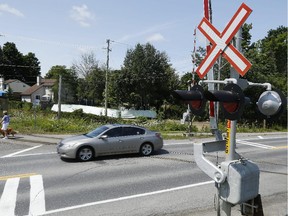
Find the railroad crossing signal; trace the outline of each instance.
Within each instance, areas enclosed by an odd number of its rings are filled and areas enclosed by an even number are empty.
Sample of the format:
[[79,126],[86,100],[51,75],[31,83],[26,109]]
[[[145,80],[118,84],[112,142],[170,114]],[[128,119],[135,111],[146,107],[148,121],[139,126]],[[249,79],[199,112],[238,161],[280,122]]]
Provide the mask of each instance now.
[[242,3],[242,4],[230,21],[221,34],[206,18],[203,18],[198,27],[198,28],[206,37],[212,44],[212,47],[205,57],[204,59],[196,70],[198,76],[202,79],[209,71],[212,66],[220,55],[223,55],[236,70],[241,76],[244,76],[251,66],[251,63],[230,43],[233,38],[240,28],[244,23],[252,11],[246,4]]
[[267,116],[269,117],[273,117],[277,118],[279,115],[283,113],[287,105],[287,100],[282,92],[278,90],[273,91],[269,90],[262,93],[259,98],[257,104],[259,110],[262,114]]
[[219,101],[225,118],[231,120],[235,120],[239,119],[242,115],[244,109],[245,103],[245,96],[242,90],[238,85],[231,83],[232,84],[227,84],[222,90],[206,91],[205,94],[206,99],[210,101]]
[[222,90],[218,90],[204,91],[203,87],[199,85],[194,85],[189,91],[185,90],[175,90],[175,96],[179,99],[188,104],[192,113],[196,115],[201,115],[204,111],[207,100],[212,101],[219,101],[225,118],[231,120],[235,120],[240,118],[243,112],[245,104],[245,97],[243,92],[241,88],[236,84],[230,83],[225,86]]
[[201,115],[204,111],[206,103],[206,100],[204,96],[204,90],[202,86],[198,85],[194,85],[191,89],[190,91],[184,90],[175,90],[175,95],[176,97],[184,102],[189,105],[189,107],[192,113],[196,115]]

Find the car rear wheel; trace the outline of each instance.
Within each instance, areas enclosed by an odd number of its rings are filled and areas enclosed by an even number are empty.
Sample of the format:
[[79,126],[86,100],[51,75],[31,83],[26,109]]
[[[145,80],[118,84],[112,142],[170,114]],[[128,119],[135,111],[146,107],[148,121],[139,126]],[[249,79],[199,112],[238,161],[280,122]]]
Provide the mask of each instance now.
[[77,159],[84,162],[86,161],[90,161],[94,156],[94,153],[92,148],[90,147],[84,147],[80,148],[77,152]]
[[144,156],[148,156],[152,154],[153,150],[153,148],[152,144],[148,143],[145,143],[141,145],[140,150],[140,154]]

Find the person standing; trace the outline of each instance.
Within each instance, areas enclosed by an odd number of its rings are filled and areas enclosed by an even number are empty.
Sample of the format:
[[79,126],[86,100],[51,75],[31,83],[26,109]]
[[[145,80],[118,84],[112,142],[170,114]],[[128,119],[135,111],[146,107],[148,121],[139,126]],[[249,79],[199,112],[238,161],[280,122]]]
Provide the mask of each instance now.
[[9,116],[7,111],[3,111],[4,116],[3,117],[1,121],[2,125],[2,128],[0,128],[4,131],[4,135],[5,134],[3,139],[8,139],[8,135],[7,131],[10,121],[10,116]]

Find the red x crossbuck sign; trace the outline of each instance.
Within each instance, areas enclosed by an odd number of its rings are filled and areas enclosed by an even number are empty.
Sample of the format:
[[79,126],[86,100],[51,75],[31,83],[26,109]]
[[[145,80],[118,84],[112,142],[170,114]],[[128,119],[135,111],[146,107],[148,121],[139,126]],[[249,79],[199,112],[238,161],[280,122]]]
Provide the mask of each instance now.
[[224,58],[228,60],[229,62],[236,70],[241,76],[244,76],[246,72],[250,69],[251,63],[230,43],[233,38],[240,28],[244,23],[252,11],[246,4],[242,3],[242,4],[230,21],[221,34],[206,18],[203,18],[198,27],[198,28],[212,44],[212,47],[196,70],[198,76],[202,79],[208,72],[221,53]]

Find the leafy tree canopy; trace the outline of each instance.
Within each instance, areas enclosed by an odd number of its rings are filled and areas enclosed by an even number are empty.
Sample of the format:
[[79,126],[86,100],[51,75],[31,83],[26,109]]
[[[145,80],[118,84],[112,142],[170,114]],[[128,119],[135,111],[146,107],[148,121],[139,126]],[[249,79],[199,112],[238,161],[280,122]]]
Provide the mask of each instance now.
[[78,79],[76,74],[74,70],[68,69],[64,66],[57,65],[52,67],[51,68],[45,76],[45,79],[55,79],[58,81],[54,88],[55,95],[55,99],[58,100],[58,94],[59,86],[58,86],[60,74],[62,77],[61,98],[63,102],[73,102],[76,100],[77,88],[74,87],[77,86],[77,79]]
[[86,78],[94,69],[98,69],[99,68],[98,63],[98,61],[97,61],[94,53],[92,52],[88,53],[86,53],[82,54],[80,60],[73,63],[72,69],[77,73],[79,77],[84,78]]
[[17,79],[28,84],[28,85],[32,85],[36,83],[36,77],[40,75],[40,63],[38,59],[36,58],[35,54],[30,52],[26,55],[24,55],[20,52],[18,50],[15,44],[10,42],[8,42],[4,44],[2,48],[0,46],[0,67],[1,73],[0,71],[1,77],[2,75],[5,80],[12,79]]
[[[169,63],[168,56],[163,52],[158,51],[150,44],[148,43],[144,45],[138,44],[134,48],[127,51],[122,69],[114,75],[114,85],[115,87],[114,94],[118,94],[119,100],[123,104],[134,107],[137,109],[148,109],[154,107],[158,108],[162,105],[164,100],[170,97],[172,89],[176,86],[179,79],[174,70]],[[116,91],[120,91],[121,95],[116,93]]]

